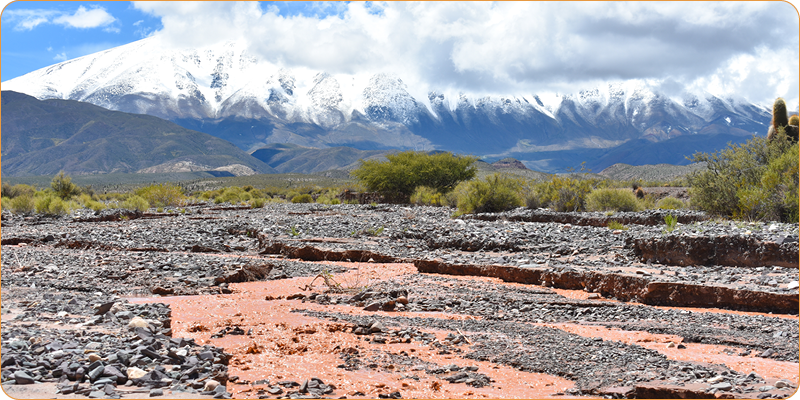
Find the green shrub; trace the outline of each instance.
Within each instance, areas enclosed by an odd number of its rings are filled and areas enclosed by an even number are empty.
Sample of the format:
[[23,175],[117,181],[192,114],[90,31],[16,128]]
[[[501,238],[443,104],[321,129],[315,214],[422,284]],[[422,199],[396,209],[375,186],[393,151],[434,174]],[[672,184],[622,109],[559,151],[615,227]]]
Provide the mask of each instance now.
[[327,193],[320,195],[316,200],[317,203],[322,204],[332,205],[341,204],[341,201],[337,198],[330,193],[332,192],[327,192]]
[[249,202],[251,208],[263,208],[266,202],[267,201],[263,198],[251,198]]
[[157,207],[174,207],[179,206],[184,202],[185,197],[181,188],[177,186],[167,183],[162,183],[160,184],[152,185],[136,190],[135,194],[145,200],[151,205]]
[[49,213],[50,204],[57,197],[50,193],[42,193],[34,198],[34,208],[36,213],[45,214]]
[[24,194],[10,199],[8,207],[13,213],[27,214],[31,213],[35,209],[35,204],[33,196],[28,194]]
[[585,198],[591,192],[596,181],[568,176],[561,176],[553,175],[548,181],[538,182],[533,185],[528,196],[526,196],[526,205],[530,208],[548,207],[556,211],[581,211],[585,210]]
[[665,226],[664,231],[666,233],[674,231],[677,227],[677,219],[672,215],[670,214],[664,217],[665,222]]
[[104,203],[96,201],[89,201],[91,202],[87,202],[84,206],[85,207],[92,210],[96,212],[98,212],[106,208],[106,206]]
[[312,203],[314,202],[313,197],[309,194],[299,194],[291,198],[291,202],[294,203]]
[[734,217],[751,220],[773,220],[789,222],[798,222],[798,156],[798,146],[792,146],[788,151],[776,159],[771,160],[760,179],[760,184],[742,188],[736,193],[739,199],[738,210],[734,213]]
[[422,205],[428,205],[439,206],[444,204],[445,202],[443,195],[436,190],[432,188],[425,186],[418,186],[414,191],[410,198],[410,202],[413,204]]
[[523,201],[519,193],[522,183],[520,180],[499,174],[493,174],[482,180],[477,180],[465,182],[465,186],[463,191],[458,198],[457,206],[460,214],[471,213],[502,212],[522,205]]
[[20,184],[15,185],[11,186],[6,183],[2,183],[2,197],[6,197],[13,198],[20,196],[26,195],[31,197],[35,195],[36,189],[30,185]]
[[797,204],[798,182],[798,145],[790,142],[781,128],[776,136],[770,139],[754,137],[743,144],[729,144],[728,148],[719,151],[712,154],[698,153],[691,159],[696,162],[707,162],[707,168],[691,175],[687,178],[691,186],[689,190],[692,206],[716,215],[745,219],[797,222],[798,208]]
[[472,165],[477,158],[466,156],[456,156],[451,153],[428,154],[423,152],[408,151],[399,153],[386,155],[388,161],[384,162],[374,160],[360,161],[360,166],[351,173],[367,190],[381,193],[388,200],[406,202],[418,186],[428,186],[441,193],[445,193],[451,190],[460,182],[472,179],[476,173],[476,168]]
[[51,187],[53,191],[56,195],[62,199],[67,199],[80,194],[80,188],[72,182],[70,177],[65,175],[64,171],[60,171],[59,174],[54,177],[51,182]]
[[616,230],[626,230],[630,229],[626,226],[618,222],[618,221],[617,221],[612,220],[608,221],[607,226],[609,229]]
[[585,202],[587,211],[637,211],[640,209],[636,197],[631,191],[624,189],[603,188],[594,190],[587,195]]
[[123,202],[119,204],[120,208],[139,211],[143,212],[147,211],[150,207],[149,202],[144,198],[138,195],[134,195],[129,197]]
[[686,203],[685,203],[679,199],[669,196],[671,197],[666,197],[659,200],[656,207],[659,209],[668,209],[673,210],[678,209],[682,209],[686,208]]
[[59,197],[54,197],[49,204],[48,208],[47,213],[51,215],[64,215],[70,213],[73,209],[80,207],[73,201],[63,200]]

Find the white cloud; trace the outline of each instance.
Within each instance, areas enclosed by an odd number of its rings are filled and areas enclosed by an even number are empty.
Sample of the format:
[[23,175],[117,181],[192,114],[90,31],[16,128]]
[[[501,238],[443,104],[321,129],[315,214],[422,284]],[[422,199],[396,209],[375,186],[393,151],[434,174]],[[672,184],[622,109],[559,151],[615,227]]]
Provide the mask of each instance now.
[[53,20],[53,23],[75,28],[93,28],[106,26],[116,21],[116,19],[103,8],[100,7],[88,9],[80,5],[78,9],[74,14],[65,14],[58,17]]
[[[768,102],[777,94],[797,99],[798,21],[796,10],[784,2],[428,2],[416,3],[404,2],[336,4],[338,13],[324,17],[301,15],[283,17],[273,5],[263,10],[257,2],[134,2],[137,9],[161,18],[163,29],[156,33],[175,46],[202,46],[232,40],[246,40],[251,53],[288,67],[303,66],[335,73],[394,72],[411,86],[418,84],[447,92],[468,91],[475,93],[527,94],[548,91],[570,92],[602,81],[626,79],[672,80],[722,94],[736,94],[757,102]],[[776,61],[767,67],[764,56]]]
[[28,9],[22,9],[18,10],[9,10],[3,11],[3,23],[14,23],[14,30],[20,31],[31,30],[41,24],[48,23],[53,16],[58,14],[58,12],[54,10]]
[[28,9],[8,10],[3,12],[4,23],[14,23],[14,30],[31,30],[42,24],[48,23],[61,25],[67,27],[84,29],[102,27],[106,27],[118,20],[101,7],[95,7],[88,9],[83,6],[79,6],[75,12],[70,14],[62,11],[46,9]]
[[65,61],[68,59],[66,53],[64,52],[57,54],[53,57],[53,60],[61,62],[61,61]]

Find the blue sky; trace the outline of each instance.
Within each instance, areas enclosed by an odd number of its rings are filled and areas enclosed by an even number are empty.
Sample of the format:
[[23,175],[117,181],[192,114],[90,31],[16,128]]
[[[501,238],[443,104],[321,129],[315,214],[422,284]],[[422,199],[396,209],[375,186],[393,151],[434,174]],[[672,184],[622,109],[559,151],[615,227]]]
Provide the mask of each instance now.
[[705,90],[717,95],[742,97],[759,104],[770,104],[780,95],[794,107],[798,104],[800,80],[800,17],[792,4],[780,1],[659,2],[655,1],[583,2],[295,2],[154,2],[16,1],[5,7],[1,19],[2,82],[40,68],[155,35],[174,46],[199,47],[226,41],[245,40],[249,54],[289,68],[302,67],[334,73],[398,73],[404,81],[433,89],[497,94],[572,93],[611,81],[639,79],[667,92],[684,88]]
[[[137,9],[132,2],[114,1],[86,2],[80,1],[14,1],[5,7],[2,14],[1,31],[2,68],[0,80],[4,81],[53,64],[111,48],[144,38],[162,29],[161,17]],[[261,2],[263,8],[275,7],[280,15],[289,17],[300,15],[320,17],[341,14],[343,4],[330,3],[284,2]]]

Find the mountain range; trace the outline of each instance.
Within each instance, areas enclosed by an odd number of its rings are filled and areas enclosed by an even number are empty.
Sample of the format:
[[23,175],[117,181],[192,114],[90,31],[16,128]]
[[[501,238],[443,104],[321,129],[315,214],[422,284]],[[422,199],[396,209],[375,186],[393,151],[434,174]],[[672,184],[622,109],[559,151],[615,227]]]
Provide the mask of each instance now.
[[[481,156],[488,160],[515,157],[530,168],[555,173],[584,162],[595,171],[618,162],[630,164],[649,163],[688,164],[687,156],[697,151],[716,151],[729,142],[742,142],[756,134],[765,135],[770,119],[769,109],[738,98],[722,98],[703,92],[660,93],[641,80],[613,82],[573,94],[487,94],[452,92],[442,88],[408,86],[400,76],[380,72],[345,74],[299,68],[286,68],[248,53],[243,43],[231,42],[217,46],[194,49],[171,49],[156,37],[149,38],[44,68],[2,83],[3,89],[25,93],[40,99],[67,99],[87,102],[109,109],[164,118],[189,129],[216,136],[251,154],[265,154],[275,150],[274,143],[298,145],[283,156],[297,153],[298,148],[325,149],[346,147],[361,151],[400,149],[442,150]],[[324,166],[305,165],[305,169],[318,170]]]
[[0,97],[2,104],[2,176],[15,176],[53,175],[62,170],[73,174],[213,171],[217,175],[247,175],[261,173],[275,173],[274,169],[226,141],[207,134],[190,130],[156,117],[112,111],[87,103],[71,100],[38,100],[30,96],[10,91],[3,91]]

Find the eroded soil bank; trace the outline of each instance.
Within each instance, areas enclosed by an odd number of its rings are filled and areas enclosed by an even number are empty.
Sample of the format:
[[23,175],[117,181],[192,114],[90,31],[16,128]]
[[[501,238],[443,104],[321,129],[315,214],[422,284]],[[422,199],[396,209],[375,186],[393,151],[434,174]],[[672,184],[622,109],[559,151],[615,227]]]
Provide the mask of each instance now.
[[[11,397],[303,398],[469,398],[628,397],[786,398],[796,391],[798,381],[797,224],[734,224],[715,222],[693,212],[677,216],[684,224],[669,232],[657,224],[662,215],[619,215],[630,229],[616,232],[602,226],[605,216],[587,213],[571,215],[525,210],[451,220],[448,209],[421,207],[295,204],[256,209],[191,207],[186,214],[117,215],[113,212],[71,219],[25,219],[2,214],[2,385]],[[682,260],[643,252],[642,247],[658,250],[665,243],[686,246]]]

